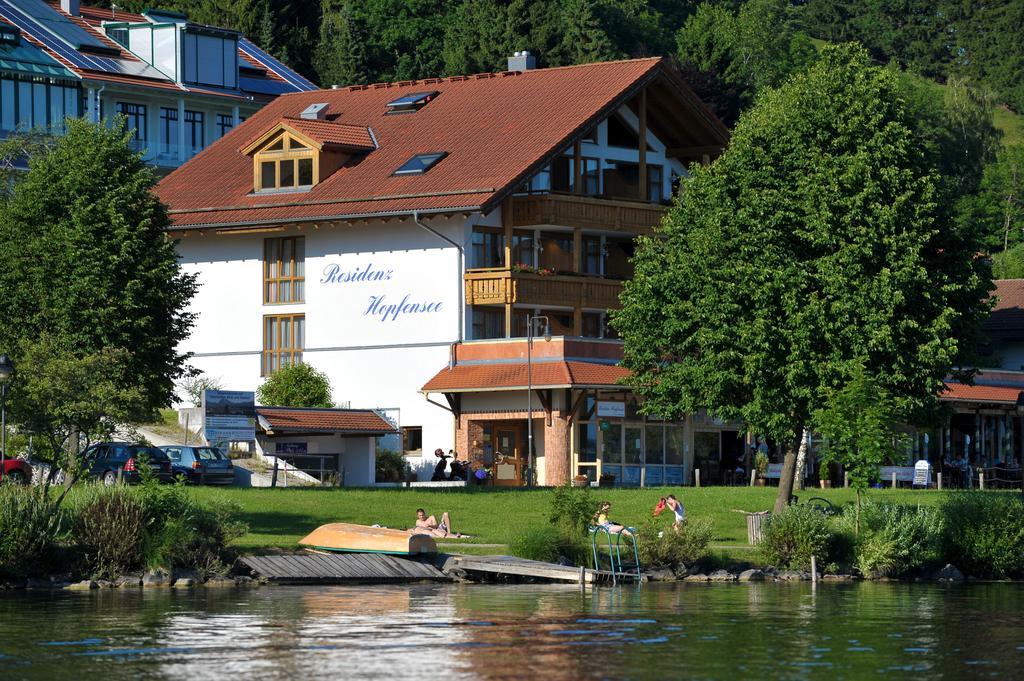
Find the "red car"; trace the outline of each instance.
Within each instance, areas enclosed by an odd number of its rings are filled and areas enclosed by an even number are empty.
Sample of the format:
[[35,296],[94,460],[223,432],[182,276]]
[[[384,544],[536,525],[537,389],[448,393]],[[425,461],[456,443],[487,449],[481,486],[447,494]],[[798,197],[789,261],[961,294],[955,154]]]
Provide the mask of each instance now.
[[7,481],[18,484],[28,484],[32,478],[32,468],[26,461],[15,458],[5,458],[3,463],[0,467],[0,482]]

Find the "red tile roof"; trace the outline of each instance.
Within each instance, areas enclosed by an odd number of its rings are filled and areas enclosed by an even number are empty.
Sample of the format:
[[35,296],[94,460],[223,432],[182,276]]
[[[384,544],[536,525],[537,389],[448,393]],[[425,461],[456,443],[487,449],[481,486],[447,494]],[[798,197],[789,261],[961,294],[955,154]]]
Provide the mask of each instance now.
[[344,434],[381,435],[396,432],[394,426],[376,412],[372,410],[342,409],[310,409],[260,406],[256,408],[257,414],[270,425],[272,431],[326,432]]
[[[474,365],[456,365],[453,369],[443,368],[421,388],[421,392],[466,392],[524,388],[528,385],[526,362],[490,363]],[[620,366],[570,360],[536,362],[532,363],[532,385],[536,388],[549,388],[595,386],[614,386],[631,374],[628,370]]]
[[285,117],[282,122],[319,143],[323,145],[333,145],[357,150],[368,151],[375,149],[374,141],[367,126],[354,125],[329,121],[304,119],[296,117]]
[[971,386],[965,384],[946,381],[946,389],[940,396],[941,400],[949,401],[1016,403],[1018,396],[1023,390],[1019,387],[976,385]]
[[[691,131],[701,139],[728,139],[728,132],[661,59],[640,59],[567,67],[325,90],[284,95],[262,109],[245,123],[161,181],[156,192],[170,208],[175,227],[226,226],[324,217],[342,218],[417,209],[425,213],[465,208],[492,209],[505,195],[568,145],[571,139],[625,101],[646,84],[660,77],[675,95],[679,107],[688,107],[697,122]],[[348,164],[303,194],[252,195],[252,160],[239,152],[246,140],[265,132],[285,117],[297,117],[307,106],[327,102],[327,116],[337,116],[335,122],[372,129],[379,147],[355,163]],[[434,100],[414,113],[387,114],[387,103],[426,88],[440,92]],[[423,175],[393,176],[394,171],[416,154],[444,151],[448,155]]]

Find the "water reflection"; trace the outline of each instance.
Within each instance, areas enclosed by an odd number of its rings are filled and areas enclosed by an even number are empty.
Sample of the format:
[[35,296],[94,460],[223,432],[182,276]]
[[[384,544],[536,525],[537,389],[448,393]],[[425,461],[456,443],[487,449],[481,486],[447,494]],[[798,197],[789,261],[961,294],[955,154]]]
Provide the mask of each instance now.
[[144,678],[204,680],[234,676],[249,679],[334,678],[498,679],[535,677],[549,679],[655,677],[836,679],[886,675],[902,678],[929,678],[937,675],[1010,678],[1024,666],[1024,586],[997,584],[960,588],[899,584],[818,585],[754,584],[734,585],[683,584],[589,590],[558,586],[439,585],[170,590],[0,594],[0,679],[103,678],[111,680]]

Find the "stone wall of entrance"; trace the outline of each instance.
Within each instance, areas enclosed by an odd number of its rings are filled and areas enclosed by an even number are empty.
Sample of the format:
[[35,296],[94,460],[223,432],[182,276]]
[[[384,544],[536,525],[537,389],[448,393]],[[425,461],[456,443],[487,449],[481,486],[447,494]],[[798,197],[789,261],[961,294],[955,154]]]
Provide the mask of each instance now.
[[[534,412],[535,438],[543,434],[544,442],[545,479],[539,484],[551,486],[564,484],[568,480],[571,460],[569,424],[567,415],[557,409],[552,411],[551,425],[547,424],[546,414],[539,409]],[[456,452],[460,459],[467,459],[472,466],[483,466],[483,431],[485,423],[527,419],[525,410],[518,411],[492,411],[476,413],[465,413],[460,416],[456,433]]]

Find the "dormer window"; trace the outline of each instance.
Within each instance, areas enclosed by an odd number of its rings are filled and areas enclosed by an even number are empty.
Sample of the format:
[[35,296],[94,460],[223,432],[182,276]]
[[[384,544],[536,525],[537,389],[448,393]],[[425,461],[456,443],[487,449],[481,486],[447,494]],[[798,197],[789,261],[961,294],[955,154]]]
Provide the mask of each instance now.
[[315,170],[317,159],[313,149],[299,140],[285,132],[281,132],[275,139],[262,150],[255,154],[255,165],[257,169],[256,192],[293,191],[311,188],[314,184]]
[[270,193],[308,191],[339,169],[354,155],[366,153],[376,148],[375,139],[367,127],[301,118],[285,118],[240,150],[253,158],[254,193]]

